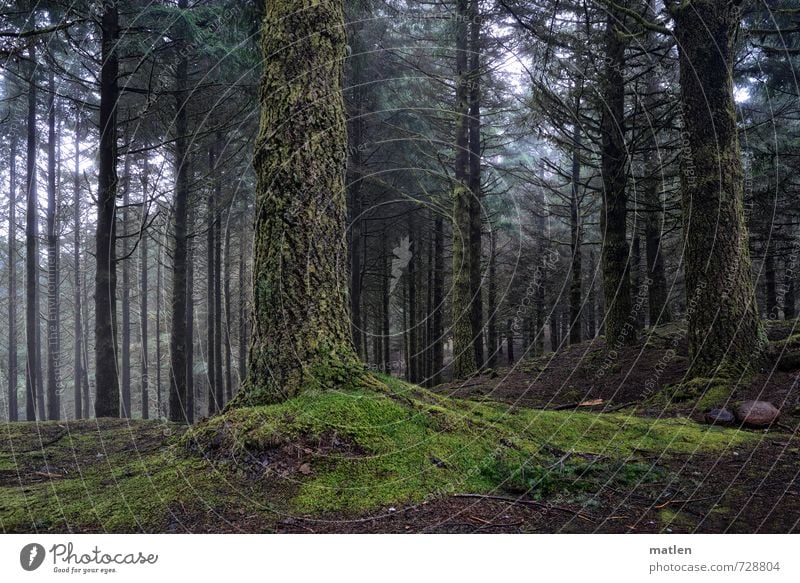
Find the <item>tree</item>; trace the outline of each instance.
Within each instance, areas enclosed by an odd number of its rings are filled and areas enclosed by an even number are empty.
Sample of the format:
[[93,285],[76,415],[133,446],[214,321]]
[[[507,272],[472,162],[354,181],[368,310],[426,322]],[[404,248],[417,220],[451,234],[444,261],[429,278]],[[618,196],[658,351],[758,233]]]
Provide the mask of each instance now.
[[285,400],[307,389],[339,387],[354,381],[364,373],[352,343],[347,294],[347,247],[344,172],[346,164],[346,123],[341,89],[346,46],[342,0],[280,0],[267,3],[263,24],[264,71],[261,92],[261,122],[255,150],[256,186],[256,223],[253,276],[254,310],[248,377],[233,403],[255,405]]
[[117,140],[117,116],[119,63],[118,54],[119,17],[116,1],[104,0],[101,22],[102,63],[100,81],[100,109],[99,124],[100,132],[97,209],[95,293],[95,371],[96,385],[95,413],[97,417],[118,417],[120,413],[120,400],[117,355],[116,310],[116,252]]
[[736,370],[744,370],[754,362],[763,351],[766,340],[758,315],[751,272],[747,229],[743,212],[744,177],[738,136],[732,74],[735,38],[740,18],[738,1],[693,0],[679,4],[669,2],[669,9],[675,21],[674,33],[679,46],[681,98],[684,118],[683,128],[689,144],[689,153],[682,174],[682,196],[686,262],[686,282],[687,306],[693,306],[689,314],[688,338],[693,360],[693,374],[713,374],[720,366],[727,365]]

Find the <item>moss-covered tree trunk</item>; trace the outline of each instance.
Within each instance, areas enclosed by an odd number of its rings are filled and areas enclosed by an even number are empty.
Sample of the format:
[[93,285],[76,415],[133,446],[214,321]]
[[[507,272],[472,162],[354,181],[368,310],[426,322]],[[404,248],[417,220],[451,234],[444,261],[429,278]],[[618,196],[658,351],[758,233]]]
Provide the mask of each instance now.
[[471,201],[473,194],[469,188],[469,112],[468,33],[469,9],[468,0],[458,0],[456,20],[456,98],[455,183],[453,193],[453,226],[452,239],[453,255],[452,288],[453,367],[453,378],[467,378],[477,371],[472,323],[472,307],[473,295],[471,275]]
[[342,0],[277,0],[268,2],[263,23],[264,76],[261,91],[261,121],[254,155],[257,178],[253,284],[254,308],[247,382],[233,402],[238,405],[264,404],[284,400],[304,390],[333,388],[348,384],[364,372],[352,343],[347,295],[348,267],[344,173],[346,162],[346,123],[341,89],[346,46]]
[[680,84],[684,119],[682,169],[683,192],[682,197],[685,245],[687,303],[689,307],[688,336],[695,374],[712,374],[721,364],[743,370],[764,348],[763,333],[757,312],[748,246],[748,236],[743,209],[743,173],[737,131],[732,75],[735,36],[739,21],[739,11],[736,3],[711,0],[693,0],[672,9],[680,55]]

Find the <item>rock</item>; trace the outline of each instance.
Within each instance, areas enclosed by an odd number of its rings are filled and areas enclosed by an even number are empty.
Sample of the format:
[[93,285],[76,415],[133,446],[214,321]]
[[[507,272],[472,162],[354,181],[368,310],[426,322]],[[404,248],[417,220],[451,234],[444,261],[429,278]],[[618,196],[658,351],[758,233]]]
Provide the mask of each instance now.
[[734,416],[727,408],[714,408],[707,412],[704,417],[706,423],[710,425],[716,425],[729,426],[733,424],[735,420]]
[[746,401],[739,404],[735,409],[736,418],[742,423],[752,427],[767,427],[777,420],[781,412],[775,406],[768,402],[764,401]]

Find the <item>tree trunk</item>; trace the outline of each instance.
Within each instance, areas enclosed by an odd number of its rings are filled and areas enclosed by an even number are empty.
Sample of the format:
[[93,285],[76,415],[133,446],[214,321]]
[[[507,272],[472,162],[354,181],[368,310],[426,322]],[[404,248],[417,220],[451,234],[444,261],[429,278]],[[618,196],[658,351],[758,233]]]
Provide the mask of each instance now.
[[9,421],[17,421],[19,417],[18,404],[18,357],[17,334],[17,276],[16,272],[17,264],[17,244],[16,237],[17,233],[16,216],[17,192],[16,160],[18,151],[18,132],[12,129],[9,158],[9,208],[8,231],[8,288],[9,292],[8,319],[8,407]]
[[790,257],[784,260],[784,310],[784,320],[794,319],[796,315],[795,272],[795,268],[794,261]]
[[579,191],[581,168],[580,150],[582,145],[582,135],[579,122],[582,85],[576,97],[575,122],[573,131],[572,156],[572,166],[570,208],[571,252],[572,257],[571,266],[570,297],[570,344],[579,344],[582,340],[582,237],[581,214]]
[[221,212],[222,206],[222,175],[219,166],[219,158],[221,150],[221,139],[217,135],[217,166],[214,173],[214,238],[213,276],[214,288],[214,341],[212,347],[214,352],[215,374],[214,382],[215,392],[215,399],[220,409],[224,403],[224,396],[222,350],[222,283],[221,279],[222,273],[222,216]]
[[514,336],[513,319],[508,319],[506,329],[507,356],[509,364],[513,364],[515,359],[514,354]]
[[452,290],[453,366],[453,377],[457,379],[472,376],[477,370],[472,322],[471,239],[471,202],[472,194],[469,188],[469,101],[468,41],[469,0],[458,0],[455,23],[456,33],[456,97],[455,184],[453,194],[453,231],[452,236],[453,258]]
[[224,261],[224,306],[225,318],[224,339],[225,361],[225,395],[226,401],[230,401],[233,395],[232,376],[232,363],[231,328],[232,324],[231,311],[231,290],[230,286],[231,270],[231,247],[230,214],[230,206],[226,217],[225,236]]
[[28,96],[27,129],[26,212],[26,391],[26,420],[35,421],[39,413],[39,419],[44,419],[42,403],[37,403],[40,380],[38,332],[39,320],[37,305],[38,271],[38,250],[37,246],[38,230],[36,163],[37,146],[36,141],[36,97],[37,93],[35,81],[36,61],[35,44],[29,47],[30,65]]
[[626,233],[627,212],[626,207],[627,157],[624,122],[625,110],[625,43],[620,36],[620,12],[610,7],[608,11],[605,36],[606,65],[602,89],[604,100],[601,124],[602,142],[601,167],[603,182],[603,207],[601,211],[602,261],[603,284],[606,301],[606,339],[609,347],[629,345],[637,341],[631,320],[631,301],[629,263],[629,249]]
[[58,420],[60,416],[61,375],[60,366],[60,318],[59,285],[59,245],[56,221],[56,165],[55,88],[55,77],[52,68],[49,73],[48,88],[49,95],[48,104],[48,181],[46,218],[47,234],[47,339],[48,346],[47,357],[48,372],[47,385],[47,419]]
[[[190,424],[194,422],[197,409],[197,394],[195,390],[194,361],[194,289],[195,251],[192,240],[187,240],[186,274],[185,321],[185,363],[186,395],[185,400],[186,422]],[[194,224],[194,213],[190,213],[188,220],[189,226]]]
[[497,332],[497,294],[496,271],[496,243],[497,236],[496,231],[492,229],[490,237],[490,252],[489,263],[487,308],[488,316],[487,323],[488,353],[487,366],[492,369],[496,368],[497,364],[498,341]]
[[155,324],[155,347],[156,385],[156,419],[161,419],[163,414],[162,393],[162,375],[161,324],[162,289],[163,283],[162,271],[163,251],[163,244],[159,244],[156,266],[156,301]]
[[471,321],[476,369],[484,366],[482,281],[481,264],[482,253],[481,158],[482,151],[481,136],[481,93],[480,89],[481,77],[480,65],[481,43],[481,23],[479,11],[479,0],[470,0],[469,13],[470,30],[469,35],[469,122],[469,160],[470,220],[470,246],[469,261],[471,300]]
[[[174,160],[175,170],[174,229],[174,239],[172,304],[172,324],[170,334],[170,353],[169,420],[177,422],[192,422],[192,409],[187,402],[187,371],[188,353],[191,349],[187,337],[187,296],[190,289],[187,284],[187,246],[188,195],[187,134],[187,100],[188,62],[185,54],[182,50],[175,71],[176,90],[175,95],[176,103]],[[180,27],[181,47],[187,43],[187,25],[183,21]],[[186,12],[188,0],[179,0],[178,8]]]
[[122,290],[121,307],[122,317],[121,334],[122,338],[121,355],[121,417],[126,418],[131,418],[131,324],[130,301],[130,290],[131,284],[129,255],[130,251],[129,240],[130,223],[129,218],[130,190],[130,156],[126,154],[124,159],[123,194],[123,207],[121,219],[121,225],[123,234],[122,245]]
[[[149,315],[148,292],[148,234],[144,233],[139,244],[140,255],[139,259],[140,269],[140,325],[141,347],[141,359],[140,363],[141,377],[140,385],[141,391],[141,409],[142,419],[149,419],[149,354],[148,321]],[[148,190],[148,161],[146,155],[143,160],[142,189],[142,208],[140,224],[144,226],[148,224],[147,206]]]
[[408,223],[409,235],[412,245],[408,263],[406,276],[408,285],[408,319],[407,323],[408,341],[408,357],[407,361],[409,368],[408,380],[415,384],[419,382],[419,349],[417,312],[418,308],[417,301],[417,254],[421,248],[415,222],[415,211],[413,208],[408,215]]
[[[206,284],[206,349],[205,353],[208,417],[212,416],[221,410],[222,402],[217,398],[216,373],[215,327],[216,323],[215,310],[215,285],[216,281],[215,268],[215,237],[216,233],[215,224],[216,217],[214,208],[215,204],[216,186],[208,196],[206,220],[206,271],[207,275]],[[217,178],[217,152],[215,143],[209,149],[209,169],[214,175],[215,185]]]
[[110,1],[103,1],[104,11],[101,19],[102,49],[100,112],[100,132],[97,223],[96,236],[95,313],[95,386],[96,390],[95,413],[97,417],[118,417],[120,413],[120,402],[117,355],[116,314],[116,260],[115,256],[116,236],[117,152],[117,136],[118,64],[117,48],[119,27],[117,5]]
[[444,367],[444,355],[443,351],[444,335],[443,316],[444,294],[444,253],[443,249],[444,243],[444,221],[441,215],[436,215],[434,229],[434,268],[433,301],[434,306],[432,337],[432,385],[441,384],[442,380],[441,374]]
[[238,362],[239,388],[240,390],[246,376],[247,340],[247,327],[245,319],[246,307],[246,293],[245,270],[245,233],[244,220],[242,220],[239,238],[239,246],[240,250],[239,254],[238,273],[239,294],[238,303]]
[[391,291],[390,287],[391,269],[391,256],[389,252],[388,237],[386,229],[385,221],[383,225],[384,240],[383,253],[383,261],[384,267],[382,281],[382,319],[383,355],[384,361],[383,372],[388,375],[392,375],[392,369],[390,327],[390,299]]
[[771,248],[765,248],[764,269],[765,295],[766,319],[778,319],[779,315],[778,310],[778,305],[776,279],[776,270],[774,257]]
[[342,64],[347,51],[342,0],[305,0],[301,3],[281,0],[267,3],[263,26],[264,77],[262,85],[261,122],[255,150],[255,166],[257,175],[255,243],[253,277],[254,302],[253,327],[247,384],[233,403],[255,405],[285,400],[307,389],[328,389],[344,386],[362,376],[363,370],[353,346],[347,292],[348,274],[344,172],[346,164],[346,124],[342,92]]
[[722,365],[728,365],[735,370],[743,370],[759,358],[767,341],[756,308],[743,204],[744,181],[737,131],[732,75],[735,37],[739,22],[739,8],[734,2],[717,2],[710,0],[692,0],[686,7],[672,9],[679,50],[681,93],[684,117],[684,140],[688,142],[689,152],[683,158],[682,183],[687,304],[690,308],[688,332],[690,350],[693,359],[692,374],[711,375]]

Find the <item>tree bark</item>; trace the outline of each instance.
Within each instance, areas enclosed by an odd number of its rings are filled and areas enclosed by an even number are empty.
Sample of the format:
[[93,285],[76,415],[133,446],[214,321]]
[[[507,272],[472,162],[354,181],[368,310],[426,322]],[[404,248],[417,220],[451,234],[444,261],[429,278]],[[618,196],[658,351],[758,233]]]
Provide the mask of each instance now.
[[[207,276],[206,283],[206,349],[205,353],[208,417],[212,416],[221,410],[222,404],[217,396],[216,373],[215,327],[216,323],[215,310],[215,285],[216,281],[215,268],[215,240],[216,230],[214,225],[216,217],[214,208],[215,204],[216,186],[208,195],[206,222],[206,272]],[[217,157],[216,144],[212,144],[209,150],[209,169],[214,175],[214,182],[216,183],[216,175]]]
[[18,404],[18,357],[17,334],[17,303],[18,299],[17,286],[17,227],[16,223],[17,185],[16,165],[18,150],[18,134],[14,128],[10,140],[9,165],[9,207],[8,230],[8,286],[9,294],[8,317],[8,409],[9,421],[17,421],[19,417]]
[[683,133],[689,149],[683,157],[682,192],[687,303],[690,307],[688,333],[693,364],[690,374],[711,375],[721,366],[728,365],[735,370],[744,370],[758,359],[767,341],[757,311],[751,272],[748,237],[743,208],[744,179],[737,130],[732,74],[735,38],[740,16],[737,3],[706,0],[693,0],[684,7],[672,7],[679,50],[681,93],[684,118]]
[[281,401],[307,390],[337,388],[360,379],[364,371],[353,347],[347,292],[348,270],[344,173],[346,165],[346,118],[341,90],[346,46],[342,0],[276,0],[267,4],[263,25],[262,47],[265,58],[262,87],[261,120],[255,151],[256,187],[256,219],[253,278],[254,305],[252,338],[247,382],[232,403],[254,405]]
[[471,274],[471,202],[472,194],[469,188],[469,101],[468,41],[469,0],[458,0],[456,17],[454,25],[456,30],[456,98],[455,183],[453,193],[453,230],[452,237],[453,255],[452,294],[453,364],[453,377],[457,379],[469,377],[476,372],[474,337],[472,327],[472,304],[473,300]]
[[97,417],[118,417],[120,413],[120,403],[117,354],[116,316],[116,260],[115,256],[116,236],[117,152],[117,103],[119,95],[118,82],[118,61],[117,48],[119,28],[117,4],[110,0],[103,0],[104,11],[101,19],[102,49],[99,164],[96,242],[95,309],[95,386],[96,390],[95,413]]
[[39,349],[38,337],[39,317],[37,306],[38,270],[38,248],[37,244],[38,230],[36,159],[37,146],[36,141],[36,118],[37,92],[35,80],[36,62],[35,44],[29,47],[30,62],[27,123],[26,214],[26,390],[26,420],[31,421],[38,419],[44,419],[43,406],[39,399],[38,388],[40,384]]
[[[140,382],[141,394],[141,409],[142,419],[149,419],[150,415],[149,408],[149,390],[150,386],[149,371],[149,348],[148,325],[149,312],[148,293],[148,234],[144,233],[139,244],[140,283],[139,281],[141,354],[140,365],[141,378]],[[148,161],[146,155],[143,160],[142,179],[142,208],[140,225],[148,225],[147,203],[148,193]]]
[[572,168],[570,202],[571,263],[570,298],[570,344],[579,344],[582,340],[582,237],[581,214],[579,191],[581,168],[580,150],[582,145],[582,135],[579,122],[582,84],[576,95],[575,120],[573,131],[572,156]]
[[630,345],[636,341],[635,324],[630,320],[632,313],[629,266],[630,256],[627,235],[627,196],[626,192],[628,157],[626,152],[624,119],[625,113],[625,43],[620,36],[621,26],[621,13],[609,7],[605,34],[606,64],[602,89],[604,101],[601,124],[602,140],[601,167],[603,183],[603,207],[601,212],[602,266],[604,293],[606,300],[605,327],[608,347]]
[[129,237],[130,223],[129,216],[130,194],[130,156],[126,154],[124,159],[123,192],[123,209],[121,215],[121,225],[123,234],[122,243],[122,285],[121,310],[122,314],[121,333],[122,340],[121,353],[121,417],[128,418],[132,417],[131,400],[131,330],[130,289],[131,285],[129,252],[130,254]]
[[[187,402],[187,371],[188,353],[191,349],[187,337],[187,296],[190,289],[187,284],[187,258],[188,248],[187,231],[188,209],[188,184],[187,103],[188,61],[185,53],[181,50],[175,71],[175,85],[176,113],[174,125],[175,139],[174,150],[175,184],[174,215],[173,219],[174,239],[172,304],[172,324],[170,334],[170,356],[169,419],[176,422],[192,422],[192,409]],[[188,0],[179,0],[178,7],[182,12],[179,28],[180,46],[185,47],[188,40],[187,24],[185,23]]]
[[444,243],[444,220],[441,215],[436,215],[434,227],[434,266],[433,299],[434,308],[432,330],[432,372],[431,384],[435,386],[442,383],[442,372],[444,365],[443,345],[444,341],[443,309],[444,303],[444,253],[443,249]]
[[469,11],[470,30],[469,35],[469,99],[469,177],[468,181],[470,193],[470,248],[469,259],[471,302],[471,322],[476,368],[483,368],[485,360],[484,353],[482,279],[481,264],[482,254],[481,157],[482,153],[481,134],[481,73],[480,69],[481,41],[481,23],[479,11],[479,0],[470,0]]

